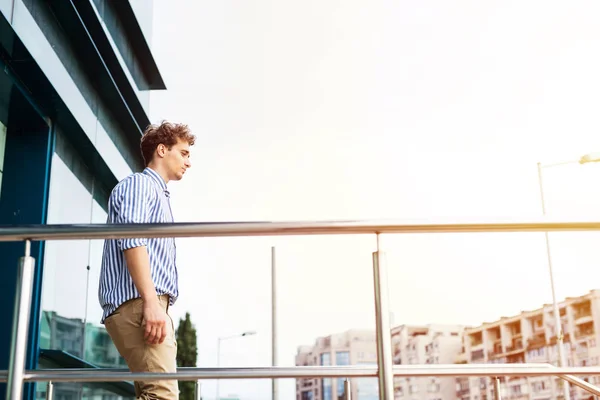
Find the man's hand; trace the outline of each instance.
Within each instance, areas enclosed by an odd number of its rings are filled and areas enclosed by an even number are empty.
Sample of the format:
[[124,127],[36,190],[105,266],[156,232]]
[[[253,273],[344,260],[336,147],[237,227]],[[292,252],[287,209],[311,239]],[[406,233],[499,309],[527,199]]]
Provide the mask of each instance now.
[[167,329],[166,325],[168,317],[164,309],[160,305],[158,298],[147,301],[143,301],[143,316],[145,325],[144,338],[148,344],[161,344],[166,337]]
[[145,245],[124,250],[124,255],[128,269],[136,287],[139,292],[143,302],[143,324],[145,324],[144,338],[148,344],[161,344],[164,340],[167,332],[166,325],[168,317],[165,311],[160,305],[156,292],[154,284],[151,278],[149,256]]

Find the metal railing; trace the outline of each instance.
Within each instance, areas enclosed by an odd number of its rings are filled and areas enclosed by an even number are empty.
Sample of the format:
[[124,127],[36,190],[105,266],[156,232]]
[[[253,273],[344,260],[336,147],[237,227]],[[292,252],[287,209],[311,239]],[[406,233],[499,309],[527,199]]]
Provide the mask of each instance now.
[[[0,227],[0,241],[24,241],[25,253],[19,262],[9,366],[8,371],[0,371],[0,381],[8,382],[6,399],[21,399],[24,382],[97,382],[168,379],[187,380],[213,379],[302,378],[345,378],[350,390],[348,378],[359,377],[377,377],[379,382],[379,396],[381,400],[392,400],[394,396],[393,377],[438,377],[485,376],[494,378],[495,398],[500,399],[499,376],[557,376],[600,397],[600,389],[574,375],[600,375],[600,367],[584,367],[558,368],[548,364],[432,365],[393,366],[386,275],[379,239],[380,234],[421,233],[516,232],[576,231],[600,231],[600,222],[532,220],[527,222],[506,220],[496,222],[438,223],[352,221],[197,223],[107,225],[103,224],[81,225],[47,225]],[[237,236],[324,235],[332,234],[375,234],[377,238],[377,249],[373,254],[373,269],[378,361],[377,366],[315,367],[210,368],[179,368],[176,373],[132,373],[125,369],[96,369],[24,370],[35,262],[30,253],[31,241],[152,237],[214,237]]]

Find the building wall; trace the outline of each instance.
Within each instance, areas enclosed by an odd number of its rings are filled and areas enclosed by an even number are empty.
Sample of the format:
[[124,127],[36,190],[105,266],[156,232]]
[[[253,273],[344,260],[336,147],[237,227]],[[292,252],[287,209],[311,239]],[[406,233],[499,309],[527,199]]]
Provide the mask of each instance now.
[[[296,366],[327,365],[376,365],[377,360],[375,332],[359,330],[349,330],[349,331],[320,338],[318,338],[313,346],[300,346],[296,358]],[[321,400],[344,399],[344,379],[296,379],[297,400]],[[367,400],[374,400],[378,398],[378,387],[376,378],[360,378],[350,380],[352,399]]]
[[[461,337],[464,327],[453,325],[403,326],[392,329],[392,344],[394,364],[452,364],[461,351]],[[376,338],[374,331],[349,331],[344,333],[318,338],[313,346],[300,346],[296,358],[296,366],[320,365],[345,365],[345,358],[339,355],[349,353],[351,365],[377,365]],[[394,382],[396,399],[417,400],[443,400],[456,398],[456,381],[451,378],[396,378]],[[324,379],[297,379],[297,400],[320,400],[341,399],[343,382]],[[352,399],[374,400],[379,398],[377,378],[351,379]]]
[[[510,317],[504,317],[499,320],[466,330],[463,339],[463,351],[455,361],[462,363],[549,363],[559,366],[559,359],[553,307],[548,304],[537,310],[529,311]],[[599,343],[600,291],[592,290],[588,294],[574,298],[569,298],[559,304],[560,316],[564,334],[564,347],[568,366],[582,366],[599,365],[600,353]],[[559,378],[537,377],[531,378],[511,377],[501,380],[502,395],[511,399],[554,400],[562,398],[563,382]],[[485,400],[493,397],[493,386],[490,378],[461,378],[456,380],[457,386],[457,397],[463,400]],[[570,385],[570,393],[573,400],[588,399],[590,394]],[[600,383],[600,377],[590,377],[589,382],[596,384]]]
[[[0,169],[0,224],[36,224],[105,223],[107,195],[118,180],[143,167],[139,150],[139,138],[148,121],[149,88],[165,88],[148,48],[152,30],[152,2],[118,2],[120,9],[100,10],[101,0],[75,2],[56,0],[0,0]],[[102,241],[63,241],[33,242],[31,249],[36,265],[26,368],[65,367],[64,363],[82,362],[98,366],[123,366],[123,361],[99,324],[100,310],[97,300],[98,281]],[[0,299],[5,306],[8,321],[12,321],[18,262],[24,251],[23,242],[5,242],[0,244],[3,279],[0,283]],[[128,397],[129,393],[89,384],[59,384],[55,391],[76,398],[108,398]],[[26,384],[24,399],[44,396],[45,384]],[[0,326],[0,342],[11,343],[11,323]],[[9,345],[0,348],[0,370],[8,367]],[[0,385],[0,397],[4,396],[6,386]]]
[[[465,327],[457,325],[442,325],[433,324],[424,326],[404,325],[392,329],[392,341],[393,361],[395,365],[436,364],[443,364],[452,363],[461,351],[461,338]],[[419,399],[426,400],[451,399],[456,396],[456,381],[451,378],[439,378],[435,377],[419,378],[409,377],[411,378],[394,378],[394,385],[395,399],[415,400]]]

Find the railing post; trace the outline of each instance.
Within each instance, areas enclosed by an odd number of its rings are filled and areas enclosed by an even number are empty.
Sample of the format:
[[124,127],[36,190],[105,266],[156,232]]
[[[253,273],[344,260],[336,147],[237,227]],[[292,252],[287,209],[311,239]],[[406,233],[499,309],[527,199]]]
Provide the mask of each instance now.
[[[277,364],[278,352],[277,344],[278,342],[277,329],[277,290],[276,286],[277,280],[276,274],[277,270],[276,263],[276,249],[273,245],[271,248],[271,307],[272,305],[271,314],[271,327],[272,331],[271,344],[271,349],[272,365],[274,368]],[[272,391],[271,400],[278,400],[278,379],[272,379],[271,381]]]
[[194,399],[196,400],[200,400],[201,398],[201,388],[200,381],[196,379],[195,384]]
[[344,386],[345,400],[352,400],[351,387],[350,379],[348,378],[346,378],[344,382]]
[[52,381],[48,381],[46,393],[46,400],[52,400],[53,398],[53,393],[54,385]]
[[6,393],[6,400],[20,400],[22,397],[25,367],[26,351],[32,294],[35,259],[30,256],[30,250],[31,244],[29,240],[25,240],[25,255],[19,261],[16,288],[15,304],[14,309],[10,353],[10,359],[8,367],[8,379]]
[[379,234],[377,234],[377,251],[373,253],[374,290],[375,298],[376,324],[378,360],[379,400],[394,400],[392,351],[391,346],[391,330],[389,318],[390,317],[388,299],[388,291],[387,272],[383,262],[382,252],[380,251]]
[[501,386],[500,383],[500,379],[499,377],[495,377],[493,378],[494,382],[494,400],[501,400],[501,395],[500,390]]

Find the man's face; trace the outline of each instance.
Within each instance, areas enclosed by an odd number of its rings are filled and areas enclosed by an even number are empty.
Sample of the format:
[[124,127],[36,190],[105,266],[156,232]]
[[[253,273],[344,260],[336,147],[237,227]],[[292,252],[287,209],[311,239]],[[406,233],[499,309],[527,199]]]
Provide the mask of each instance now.
[[168,175],[169,180],[181,180],[187,169],[191,167],[190,158],[190,146],[188,142],[180,140],[170,148],[172,149],[165,148],[163,163],[165,171]]

